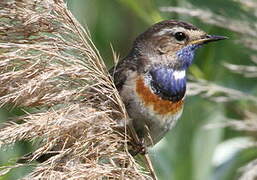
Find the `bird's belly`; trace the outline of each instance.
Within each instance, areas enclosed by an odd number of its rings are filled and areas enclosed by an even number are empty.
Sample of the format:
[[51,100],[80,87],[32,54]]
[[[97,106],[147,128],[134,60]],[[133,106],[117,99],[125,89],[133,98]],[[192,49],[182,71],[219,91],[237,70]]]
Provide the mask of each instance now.
[[176,102],[173,102],[168,100],[164,100],[160,97],[152,92],[144,83],[143,79],[139,78],[136,83],[135,90],[135,94],[133,100],[129,102],[129,106],[127,109],[129,116],[133,119],[133,123],[136,131],[140,139],[144,139],[146,145],[150,146],[156,143],[174,126],[177,121],[177,119],[181,116],[183,109],[184,100],[182,99]]
[[183,105],[179,111],[165,115],[161,115],[153,111],[151,107],[146,106],[139,102],[136,102],[133,104],[134,108],[129,108],[128,112],[133,121],[133,124],[137,133],[139,137],[139,138],[144,140],[145,145],[150,146],[155,144],[162,139],[169,130],[174,126],[181,115],[183,111]]

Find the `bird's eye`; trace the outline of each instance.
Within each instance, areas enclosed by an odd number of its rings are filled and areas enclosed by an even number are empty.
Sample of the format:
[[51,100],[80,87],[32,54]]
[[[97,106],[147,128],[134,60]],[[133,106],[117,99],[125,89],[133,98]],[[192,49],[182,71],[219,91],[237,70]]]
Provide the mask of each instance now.
[[181,32],[176,32],[174,36],[176,40],[181,41],[185,40],[186,38],[186,37],[185,33]]

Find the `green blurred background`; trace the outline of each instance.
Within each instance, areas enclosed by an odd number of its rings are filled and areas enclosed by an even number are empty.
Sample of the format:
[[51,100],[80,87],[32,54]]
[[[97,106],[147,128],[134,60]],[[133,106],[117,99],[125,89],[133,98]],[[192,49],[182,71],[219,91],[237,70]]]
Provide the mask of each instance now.
[[[248,78],[239,74],[233,73],[223,66],[224,62],[236,64],[254,66],[250,58],[257,55],[256,51],[252,48],[246,47],[242,40],[245,38],[250,38],[257,42],[256,38],[242,32],[236,32],[222,25],[212,25],[212,23],[203,22],[197,18],[182,14],[167,12],[161,12],[159,7],[166,7],[173,6],[187,8],[190,12],[190,7],[193,9],[198,8],[233,21],[246,22],[251,25],[256,25],[256,11],[235,0],[213,0],[211,1],[201,0],[96,0],[68,0],[68,6],[83,26],[88,27],[91,33],[93,41],[103,57],[108,67],[113,66],[113,57],[110,45],[112,45],[115,51],[119,54],[121,58],[127,54],[135,37],[146,29],[152,24],[161,20],[168,19],[177,19],[189,22],[211,34],[228,36],[229,40],[211,44],[199,50],[195,59],[195,63],[190,69],[188,73],[197,79],[204,79],[225,87],[235,89],[247,94],[257,95],[257,91],[256,78]],[[243,98],[232,100],[225,102],[215,102],[197,95],[188,97],[187,98],[184,112],[176,127],[159,143],[150,151],[151,156],[158,176],[160,180],[230,180],[238,178],[238,168],[257,157],[257,152],[256,148],[240,148],[251,139],[255,139],[256,133],[249,134],[242,131],[236,131],[231,128],[203,128],[208,124],[212,123],[225,122],[229,119],[243,119],[245,110],[256,111],[256,102],[251,102]],[[29,151],[32,145],[24,142],[0,151],[0,160],[1,164],[8,164],[7,161]],[[5,176],[0,179],[16,179],[20,177],[30,169],[22,168],[14,171]],[[4,110],[0,110],[1,121],[5,121],[8,117],[22,113],[17,110],[8,113]],[[207,16],[207,14],[202,14],[202,16]],[[242,25],[238,24],[238,28]]]

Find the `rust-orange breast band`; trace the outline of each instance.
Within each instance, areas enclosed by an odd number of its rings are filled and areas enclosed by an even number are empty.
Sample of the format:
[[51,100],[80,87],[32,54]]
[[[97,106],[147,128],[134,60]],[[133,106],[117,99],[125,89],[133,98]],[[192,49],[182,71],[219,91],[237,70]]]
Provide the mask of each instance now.
[[182,109],[184,102],[185,101],[181,100],[177,102],[173,102],[168,100],[164,100],[160,97],[153,93],[149,88],[145,86],[143,79],[141,77],[137,79],[136,86],[136,91],[138,94],[142,99],[146,106],[153,106],[153,110],[160,115],[165,115],[172,114],[176,113]]

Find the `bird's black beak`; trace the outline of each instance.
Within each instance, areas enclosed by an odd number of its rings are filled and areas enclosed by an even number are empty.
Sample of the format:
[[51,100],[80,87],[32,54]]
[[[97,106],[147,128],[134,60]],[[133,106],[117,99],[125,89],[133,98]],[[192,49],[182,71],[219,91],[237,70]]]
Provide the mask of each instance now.
[[200,45],[205,44],[207,43],[221,40],[228,39],[228,37],[215,35],[207,35],[203,37],[203,38],[195,40],[194,40],[189,44],[198,44]]

